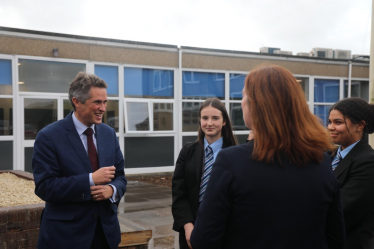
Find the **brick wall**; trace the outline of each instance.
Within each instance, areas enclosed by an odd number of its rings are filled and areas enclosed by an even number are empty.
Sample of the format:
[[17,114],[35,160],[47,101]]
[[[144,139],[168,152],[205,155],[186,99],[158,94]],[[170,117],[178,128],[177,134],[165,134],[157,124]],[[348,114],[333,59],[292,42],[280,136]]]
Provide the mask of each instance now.
[[40,220],[41,213],[43,209],[45,204],[35,204],[31,205],[27,205],[7,207],[0,207],[0,248],[8,249],[19,248],[36,248],[37,241],[39,232]]
[[[36,248],[39,233],[40,219],[41,214],[45,204],[39,204],[25,205],[5,207],[0,207],[0,249],[27,248],[27,249]],[[22,171],[18,170],[9,170],[5,171],[0,171],[0,173],[6,172],[10,172],[22,178],[29,180],[33,180],[33,175],[27,172]]]

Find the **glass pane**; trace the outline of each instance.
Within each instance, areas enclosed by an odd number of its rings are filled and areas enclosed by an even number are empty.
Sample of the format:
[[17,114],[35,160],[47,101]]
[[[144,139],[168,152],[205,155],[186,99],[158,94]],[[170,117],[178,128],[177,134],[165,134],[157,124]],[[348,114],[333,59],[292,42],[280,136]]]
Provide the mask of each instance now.
[[[369,101],[369,82],[367,81],[351,81],[351,97],[359,97],[367,101]],[[348,81],[345,81],[344,84],[344,98],[347,98],[348,96]]]
[[183,98],[188,99],[205,99],[211,97],[216,97],[224,100],[225,88],[225,73],[216,73],[194,72],[189,72],[183,71],[182,76]]
[[339,80],[329,80],[317,79],[315,80],[314,89],[314,102],[321,102],[334,103],[338,101],[339,99]]
[[119,132],[119,101],[117,100],[108,100],[107,102],[107,106],[106,111],[103,118],[103,122],[115,129],[116,132]]
[[246,75],[240,74],[230,74],[230,100],[241,100],[242,98],[242,90],[244,87],[244,81],[246,77]]
[[29,60],[19,59],[19,91],[36,92],[50,92],[67,93],[71,82],[74,80],[78,72],[87,70],[85,64],[69,63],[62,62],[46,61]]
[[245,125],[244,121],[243,116],[241,105],[240,103],[230,103],[230,116],[232,124],[234,130],[248,130]]
[[321,119],[321,123],[324,125],[327,125],[329,109],[332,106],[330,105],[318,105],[314,106],[314,114]]
[[105,81],[108,85],[107,92],[108,96],[118,96],[118,67],[116,66],[95,65],[95,75],[96,75]]
[[173,98],[174,94],[174,72],[171,70],[145,69],[139,68],[124,68],[124,95],[128,97],[141,97],[148,98],[152,97]]
[[297,77],[297,81],[298,81],[303,91],[304,91],[306,100],[309,101],[309,78],[307,78]]
[[13,99],[9,98],[0,98],[0,135],[13,135],[13,111],[12,107]]
[[198,114],[200,106],[203,103],[199,102],[183,102],[182,105],[182,130],[183,132],[192,131],[198,131],[199,123],[199,118]]
[[47,125],[57,121],[57,100],[53,99],[28,99],[24,98],[24,118],[25,132],[24,130],[25,139],[35,139],[38,132]]
[[73,107],[71,105],[69,100],[68,99],[64,99],[63,102],[63,116],[66,117],[72,110],[73,112]]
[[171,103],[153,103],[153,109],[154,127],[154,131],[158,131],[173,130],[173,104]]
[[0,166],[0,170],[12,170],[13,168],[13,141],[0,141],[0,155],[1,161]]
[[0,59],[0,94],[5,95],[11,95],[12,93],[12,73],[11,60],[6,60]]
[[24,148],[25,160],[24,164],[25,166],[25,171],[28,172],[33,173],[32,166],[33,147],[26,147]]
[[155,167],[162,166],[173,166],[175,162],[174,159],[174,136],[170,137],[125,137],[125,168]]
[[182,139],[182,145],[186,144],[188,142],[193,142],[197,140],[197,136],[183,136]]
[[127,112],[129,128],[128,127],[129,131],[148,131],[150,130],[149,123],[149,118],[148,103],[127,102]]

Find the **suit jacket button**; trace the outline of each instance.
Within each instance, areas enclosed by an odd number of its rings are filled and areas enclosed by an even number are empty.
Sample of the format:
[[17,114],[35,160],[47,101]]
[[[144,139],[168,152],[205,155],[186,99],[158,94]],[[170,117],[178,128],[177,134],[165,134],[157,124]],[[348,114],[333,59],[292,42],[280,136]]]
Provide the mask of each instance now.
[[96,218],[97,216],[97,214],[94,214],[93,217]]

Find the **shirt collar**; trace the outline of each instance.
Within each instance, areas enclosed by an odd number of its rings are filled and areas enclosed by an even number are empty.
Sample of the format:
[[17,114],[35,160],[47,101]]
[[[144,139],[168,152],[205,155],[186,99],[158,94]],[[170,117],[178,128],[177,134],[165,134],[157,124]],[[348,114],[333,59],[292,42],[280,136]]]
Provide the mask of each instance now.
[[345,148],[342,152],[341,147],[340,145],[337,152],[337,154],[338,152],[343,159],[350,151],[360,140],[358,140],[358,141],[352,144],[346,148]]
[[223,139],[222,137],[213,143],[209,145],[209,144],[205,137],[204,138],[204,152],[205,150],[206,149],[208,145],[212,148],[213,152],[213,153],[217,151],[222,148],[223,143]]
[[72,116],[73,122],[77,131],[79,135],[79,136],[83,134],[87,128],[92,128],[95,135],[95,124],[91,125],[93,126],[88,127],[78,120],[76,116],[75,117],[75,112],[73,112]]

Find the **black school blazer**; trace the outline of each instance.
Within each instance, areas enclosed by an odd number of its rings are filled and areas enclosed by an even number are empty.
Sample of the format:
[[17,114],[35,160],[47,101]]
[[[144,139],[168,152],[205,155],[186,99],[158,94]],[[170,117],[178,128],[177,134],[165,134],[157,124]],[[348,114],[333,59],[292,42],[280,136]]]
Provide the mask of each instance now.
[[[172,181],[172,212],[174,220],[173,229],[178,232],[184,231],[183,227],[186,223],[190,222],[194,223],[199,205],[199,194],[203,165],[203,161],[204,151],[198,141],[186,143],[181,150],[177,160]],[[228,145],[223,144],[222,148],[226,148]]]
[[361,140],[357,143],[336,168],[334,173],[338,180],[341,187],[341,196],[345,221],[347,237],[345,247],[347,249],[374,249],[374,151],[370,146]]

